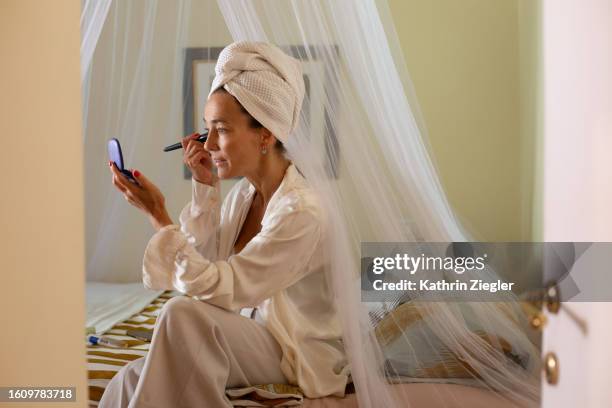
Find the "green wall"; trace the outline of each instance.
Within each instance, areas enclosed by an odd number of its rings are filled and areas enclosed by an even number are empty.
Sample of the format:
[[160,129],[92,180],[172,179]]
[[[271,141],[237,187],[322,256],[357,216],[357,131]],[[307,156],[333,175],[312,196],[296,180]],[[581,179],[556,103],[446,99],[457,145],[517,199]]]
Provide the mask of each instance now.
[[443,184],[453,208],[475,239],[497,241],[528,240],[532,238],[533,222],[534,155],[537,143],[536,81],[538,54],[537,44],[538,22],[537,18],[538,1],[522,0],[388,0],[389,7],[428,132],[432,151]]

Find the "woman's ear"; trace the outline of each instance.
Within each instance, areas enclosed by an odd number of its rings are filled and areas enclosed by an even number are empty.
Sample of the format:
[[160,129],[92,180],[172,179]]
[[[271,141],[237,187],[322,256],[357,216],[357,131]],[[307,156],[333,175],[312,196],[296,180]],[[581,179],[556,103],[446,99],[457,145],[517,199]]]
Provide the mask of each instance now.
[[261,133],[261,142],[262,146],[264,145],[269,149],[271,149],[274,145],[276,141],[276,139],[272,133],[267,129],[267,128],[263,127],[260,129]]

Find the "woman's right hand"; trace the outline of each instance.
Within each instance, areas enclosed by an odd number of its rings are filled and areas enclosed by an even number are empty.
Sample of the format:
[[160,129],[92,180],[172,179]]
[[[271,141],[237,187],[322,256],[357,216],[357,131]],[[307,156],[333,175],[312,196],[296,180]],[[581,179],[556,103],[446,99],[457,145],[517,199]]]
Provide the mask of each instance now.
[[212,185],[217,181],[217,177],[212,170],[213,161],[209,153],[204,148],[204,144],[196,140],[199,136],[199,134],[195,133],[182,139],[181,144],[183,148],[183,160],[192,173],[193,178],[198,182],[203,184]]

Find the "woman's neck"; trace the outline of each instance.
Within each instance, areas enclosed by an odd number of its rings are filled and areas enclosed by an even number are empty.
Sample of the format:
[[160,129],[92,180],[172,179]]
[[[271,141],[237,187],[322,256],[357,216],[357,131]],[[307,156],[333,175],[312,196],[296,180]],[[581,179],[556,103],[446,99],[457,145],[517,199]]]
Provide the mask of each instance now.
[[256,194],[253,201],[266,207],[273,194],[277,190],[283,179],[286,171],[290,164],[290,161],[283,157],[277,158],[270,157],[261,161],[259,168],[251,174],[245,176],[255,188]]

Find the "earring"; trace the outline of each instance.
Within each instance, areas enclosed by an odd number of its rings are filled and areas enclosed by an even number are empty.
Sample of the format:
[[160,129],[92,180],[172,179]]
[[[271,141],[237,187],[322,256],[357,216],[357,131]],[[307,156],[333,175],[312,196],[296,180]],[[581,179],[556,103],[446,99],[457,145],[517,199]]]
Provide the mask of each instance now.
[[266,155],[267,153],[267,149],[264,145],[264,147],[262,147],[261,151],[262,155]]

